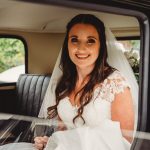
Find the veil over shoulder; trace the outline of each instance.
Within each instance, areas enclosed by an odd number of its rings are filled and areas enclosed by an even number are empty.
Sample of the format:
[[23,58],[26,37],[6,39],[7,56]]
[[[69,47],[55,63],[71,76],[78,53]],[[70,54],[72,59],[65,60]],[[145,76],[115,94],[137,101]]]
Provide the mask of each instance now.
[[56,63],[54,67],[53,71],[48,87],[43,101],[38,117],[43,118],[47,118],[47,108],[50,106],[52,106],[56,104],[55,100],[56,100],[55,94],[55,90],[58,82],[62,75],[62,72],[60,68],[59,67],[60,62],[61,54],[62,51],[60,50]]

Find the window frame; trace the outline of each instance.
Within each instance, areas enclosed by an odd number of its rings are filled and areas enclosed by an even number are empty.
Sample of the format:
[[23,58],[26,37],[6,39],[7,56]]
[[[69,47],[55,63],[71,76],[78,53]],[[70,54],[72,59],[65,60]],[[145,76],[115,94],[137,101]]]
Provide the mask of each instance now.
[[117,41],[118,41],[125,40],[123,41],[128,40],[140,40],[140,36],[122,36],[120,37],[116,37]]

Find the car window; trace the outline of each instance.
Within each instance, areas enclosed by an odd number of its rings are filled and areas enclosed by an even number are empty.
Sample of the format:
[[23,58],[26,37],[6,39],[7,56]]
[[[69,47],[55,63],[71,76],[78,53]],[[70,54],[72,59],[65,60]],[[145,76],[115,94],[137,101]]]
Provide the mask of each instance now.
[[124,46],[124,53],[127,59],[133,70],[133,71],[138,83],[139,83],[139,72],[140,56],[140,41],[141,40],[137,39],[138,40],[132,39],[127,40],[129,39],[125,40],[119,40],[119,43],[122,44],[123,48]]
[[24,68],[25,60],[25,47],[23,43],[20,39],[14,38],[7,38],[3,37],[5,38],[0,38],[0,83],[16,82],[19,76],[19,74],[24,73],[25,73],[25,66]]

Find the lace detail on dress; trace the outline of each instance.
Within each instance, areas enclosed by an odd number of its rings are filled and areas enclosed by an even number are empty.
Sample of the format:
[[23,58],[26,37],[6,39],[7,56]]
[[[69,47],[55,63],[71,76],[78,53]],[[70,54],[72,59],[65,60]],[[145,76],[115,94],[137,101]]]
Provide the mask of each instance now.
[[114,100],[115,96],[115,94],[117,94],[124,91],[125,88],[128,87],[130,88],[129,83],[127,81],[119,71],[114,71],[112,74],[107,77],[101,85],[100,87],[99,96],[104,100],[111,102]]

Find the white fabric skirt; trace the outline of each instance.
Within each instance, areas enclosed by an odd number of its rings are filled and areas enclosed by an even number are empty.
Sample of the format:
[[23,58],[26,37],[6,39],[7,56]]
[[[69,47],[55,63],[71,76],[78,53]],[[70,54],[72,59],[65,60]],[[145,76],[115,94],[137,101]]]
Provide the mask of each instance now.
[[79,127],[74,129],[63,131],[58,131],[56,132],[50,137],[45,149],[46,150],[129,150],[131,145],[127,140],[123,138],[121,133],[120,126],[119,122],[115,122],[108,120],[104,122],[99,126],[97,127]]
[[[115,122],[108,120],[104,122],[99,126],[95,127],[90,127],[84,126],[73,129],[62,131],[58,131],[54,133],[53,134],[49,139],[47,144],[44,150],[129,150],[131,145],[128,141],[123,138],[121,133],[120,126],[119,122]],[[33,145],[34,144],[29,143],[25,143],[21,142],[23,143],[15,143],[7,144],[3,146],[0,146],[0,150],[36,150]]]
[[30,143],[21,142],[19,143],[12,143],[1,146],[0,145],[0,150],[36,150],[33,145],[34,144]]

